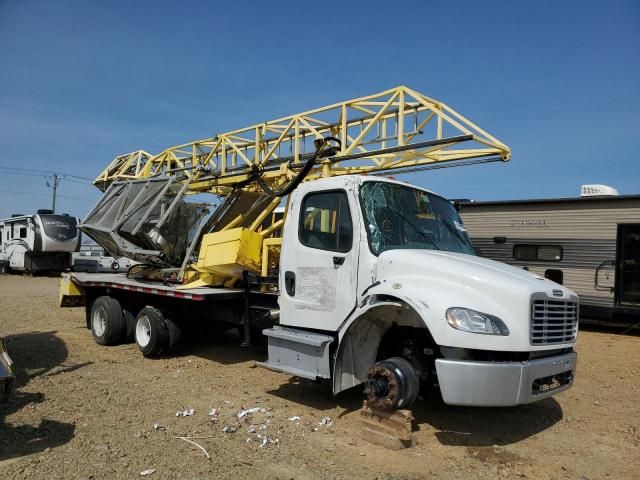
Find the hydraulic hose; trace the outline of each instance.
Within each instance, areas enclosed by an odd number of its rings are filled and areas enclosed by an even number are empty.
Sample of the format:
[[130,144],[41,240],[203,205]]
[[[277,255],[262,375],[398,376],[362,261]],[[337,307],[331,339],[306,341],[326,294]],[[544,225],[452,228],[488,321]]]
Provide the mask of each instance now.
[[[273,189],[264,181],[260,167],[254,165],[252,168],[253,173],[252,177],[256,180],[264,192],[275,197],[282,197],[291,193],[304,179],[313,167],[317,160],[334,155],[341,147],[341,141],[335,137],[325,137],[325,138],[313,140],[316,148],[313,156],[306,162],[293,180],[286,186],[278,190]],[[338,146],[328,143],[330,142],[335,142]]]

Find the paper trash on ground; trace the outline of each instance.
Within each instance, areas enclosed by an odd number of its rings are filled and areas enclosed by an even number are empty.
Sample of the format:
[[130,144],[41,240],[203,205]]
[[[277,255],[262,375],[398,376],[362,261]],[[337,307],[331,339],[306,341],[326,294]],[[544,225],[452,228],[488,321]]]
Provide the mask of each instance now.
[[195,410],[192,408],[187,410],[176,412],[176,417],[185,417],[192,416],[195,414]]

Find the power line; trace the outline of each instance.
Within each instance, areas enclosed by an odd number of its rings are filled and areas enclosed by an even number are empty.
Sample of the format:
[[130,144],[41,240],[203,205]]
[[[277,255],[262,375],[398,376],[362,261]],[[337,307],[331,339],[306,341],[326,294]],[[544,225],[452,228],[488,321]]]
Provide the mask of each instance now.
[[[43,177],[46,181],[47,187],[52,188],[52,204],[51,209],[55,214],[56,204],[56,198],[58,195],[58,188],[61,181],[64,180],[72,183],[81,184],[87,186],[87,182],[92,182],[90,179],[76,175],[67,173],[34,169],[19,167],[14,167],[0,166],[0,173],[12,175],[22,175]],[[74,198],[80,200],[84,200],[77,197],[66,197],[69,198]]]
[[68,178],[63,174],[63,175],[61,178],[66,181],[69,182],[85,186],[89,186],[93,187],[93,183],[89,183],[82,181],[75,180]]
[[35,176],[56,174],[65,177],[75,178],[92,182],[94,180],[89,178],[80,176],[73,174],[51,170],[46,170],[34,169],[18,167],[12,167],[4,166],[0,165],[0,169],[5,170],[13,171],[20,174],[29,175],[33,175]]
[[[25,172],[2,172],[0,173],[5,173],[11,175],[19,175],[32,176],[41,177],[45,176],[44,174],[40,174]],[[1,171],[3,167],[0,167],[0,169]]]
[[[60,178],[70,182],[75,183],[86,185],[91,185],[93,181],[84,177],[80,177],[73,175],[57,172],[37,173],[16,171],[12,171],[6,172],[2,170],[6,167],[0,167],[0,172],[9,175],[18,175],[29,176],[42,177],[46,178],[56,174]],[[83,181],[74,180],[75,178],[83,179]],[[67,177],[74,177],[70,178]]]
[[[49,196],[49,193],[33,192],[22,191],[0,190],[0,193],[11,194],[24,195],[28,195],[33,196],[31,195]],[[94,199],[90,199],[86,198],[78,197],[63,195],[58,194],[57,196],[61,198],[76,200],[86,201],[91,202],[95,201]]]
[[[93,182],[74,180],[76,179],[67,178],[67,175],[63,174],[59,174],[59,179],[87,187],[93,187]],[[46,175],[33,173],[23,172],[3,172],[0,166],[0,173],[5,173],[9,175],[20,175],[33,176],[47,179],[51,177],[51,175]]]
[[42,173],[53,173],[53,170],[43,170],[26,168],[20,167],[16,167],[4,166],[0,165],[0,168],[10,170],[23,171],[27,172]]

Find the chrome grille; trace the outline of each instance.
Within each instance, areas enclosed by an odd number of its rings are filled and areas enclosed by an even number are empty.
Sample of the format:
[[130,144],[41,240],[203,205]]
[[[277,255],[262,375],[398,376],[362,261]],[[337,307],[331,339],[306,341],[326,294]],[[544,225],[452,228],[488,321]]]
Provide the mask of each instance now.
[[578,324],[578,306],[577,302],[546,299],[536,299],[532,301],[531,325],[530,340],[532,345],[538,345],[555,344],[571,342],[575,341]]

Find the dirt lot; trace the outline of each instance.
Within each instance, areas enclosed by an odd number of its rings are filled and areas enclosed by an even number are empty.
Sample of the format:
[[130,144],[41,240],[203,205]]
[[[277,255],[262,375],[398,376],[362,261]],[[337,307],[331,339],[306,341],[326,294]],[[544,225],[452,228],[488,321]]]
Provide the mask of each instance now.
[[[623,479],[640,478],[640,337],[582,331],[578,342],[579,366],[575,388],[556,397],[523,407],[504,409],[481,409],[446,407],[437,397],[416,403],[414,411],[418,445],[399,453],[371,445],[359,437],[360,392],[349,392],[332,399],[327,387],[254,367],[254,361],[266,357],[262,348],[243,349],[227,338],[212,344],[185,343],[173,358],[145,360],[133,344],[107,348],[96,345],[84,325],[84,309],[57,309],[57,279],[0,276],[0,335],[8,337],[8,347],[17,367],[18,388],[9,404],[0,407],[0,479],[105,479],[138,478],[143,470],[156,469],[148,478],[184,478],[381,479],[448,478]],[[237,424],[235,415],[243,406],[268,409],[251,417],[257,432],[248,433],[251,423]],[[198,448],[174,436],[207,437],[195,440],[212,455],[209,461]],[[220,411],[217,424],[211,424],[208,414],[213,406]],[[194,416],[176,417],[176,412],[194,408]],[[318,425],[323,416],[332,418],[331,426]],[[227,425],[239,428],[233,433],[222,432]],[[265,436],[277,442],[260,446]]]

